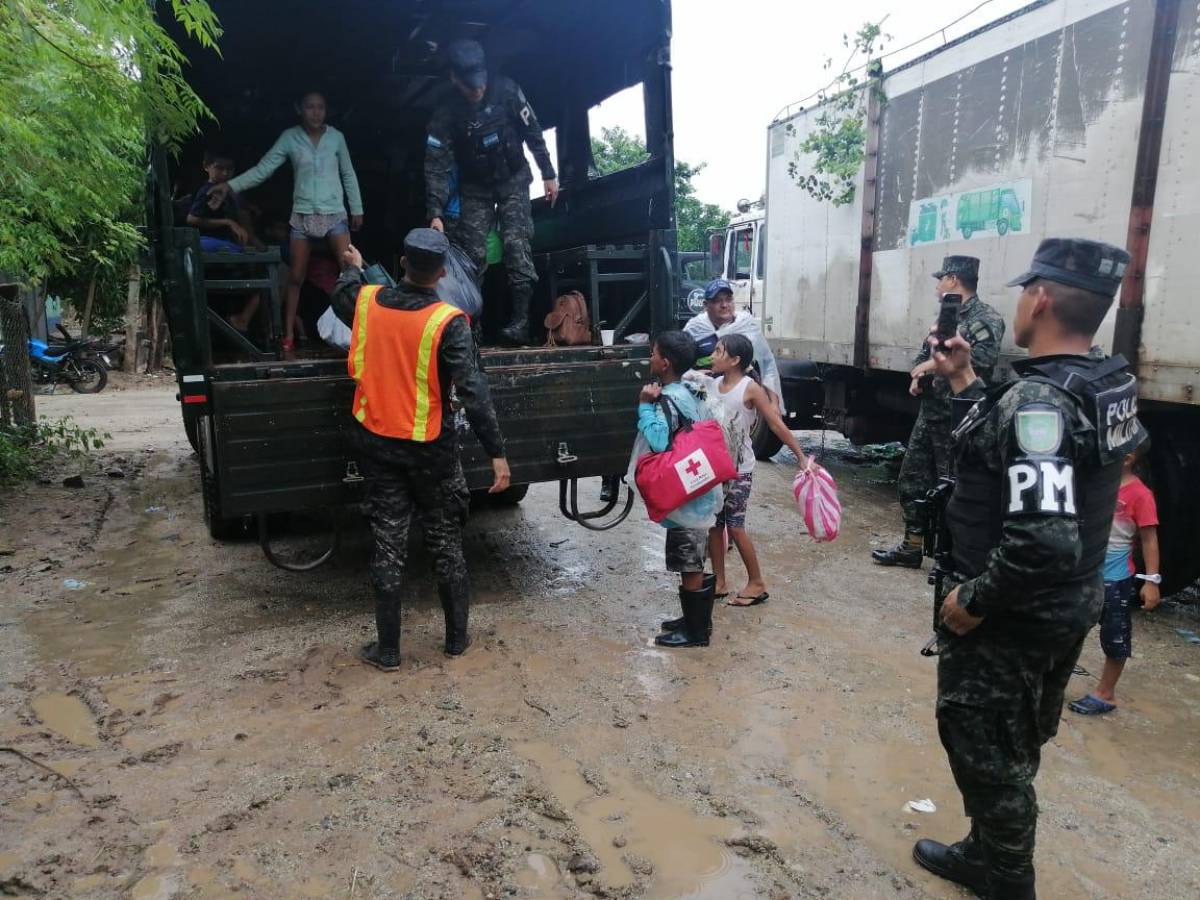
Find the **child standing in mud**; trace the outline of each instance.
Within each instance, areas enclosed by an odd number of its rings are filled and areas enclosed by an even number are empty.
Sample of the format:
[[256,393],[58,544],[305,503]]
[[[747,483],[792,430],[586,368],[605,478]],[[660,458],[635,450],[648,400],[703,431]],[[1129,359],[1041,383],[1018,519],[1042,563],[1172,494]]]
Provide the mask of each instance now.
[[737,460],[738,478],[725,486],[724,502],[708,535],[708,547],[716,580],[715,597],[728,597],[725,564],[727,531],[747,570],[747,583],[726,604],[738,607],[758,605],[767,601],[769,596],[754,546],[746,529],[746,518],[756,462],[751,435],[756,419],[762,417],[770,429],[796,456],[801,469],[809,464],[804,452],[782,419],[768,391],[749,374],[754,360],[752,342],[742,334],[730,334],[718,340],[711,359],[713,378],[709,383],[710,397],[727,408],[730,418],[739,424],[743,440]]

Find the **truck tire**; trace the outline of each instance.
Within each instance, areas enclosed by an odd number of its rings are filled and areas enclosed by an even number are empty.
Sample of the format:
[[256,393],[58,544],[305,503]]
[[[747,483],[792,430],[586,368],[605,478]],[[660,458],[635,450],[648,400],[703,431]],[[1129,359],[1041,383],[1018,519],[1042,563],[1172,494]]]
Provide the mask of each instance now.
[[1160,562],[1163,579],[1162,592],[1164,596],[1172,594],[1194,583],[1200,576],[1200,554],[1196,553],[1195,535],[1200,532],[1200,438],[1197,434],[1197,417],[1186,412],[1181,414],[1146,415],[1144,421],[1151,435],[1151,446],[1148,458],[1160,521]]
[[760,416],[756,421],[751,433],[751,439],[755,458],[759,460],[769,460],[779,452],[783,445],[782,441],[771,431],[764,419]]
[[219,541],[228,541],[244,536],[246,532],[243,519],[232,519],[222,516],[220,507],[218,486],[215,480],[211,478],[207,470],[204,451],[204,432],[196,427],[197,442],[196,446],[199,462],[204,522],[212,539]]
[[200,449],[198,433],[199,429],[198,424],[198,417],[185,415],[183,418],[183,424],[188,441],[194,452],[198,455],[200,454]]
[[996,229],[999,236],[1005,236],[1009,229],[1009,224],[1007,220],[1001,219],[996,222]]
[[973,229],[969,226],[964,225],[961,229],[962,237],[969,240],[973,233]]

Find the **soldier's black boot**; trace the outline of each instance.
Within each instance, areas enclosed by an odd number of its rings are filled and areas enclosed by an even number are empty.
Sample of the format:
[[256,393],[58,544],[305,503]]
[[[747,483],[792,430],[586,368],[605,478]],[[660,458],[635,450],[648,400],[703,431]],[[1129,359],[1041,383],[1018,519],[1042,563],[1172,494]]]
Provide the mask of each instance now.
[[377,641],[364,645],[360,653],[360,658],[365,662],[381,670],[390,672],[399,670],[401,662],[399,650],[400,626],[400,603],[398,599],[376,595],[376,606]]
[[655,639],[655,645],[672,648],[709,646],[712,627],[712,614],[715,589],[715,585],[706,585],[697,591],[680,590],[681,601],[684,623],[680,629],[659,634]]
[[949,845],[929,839],[918,840],[913,849],[913,858],[920,865],[934,874],[972,889],[980,897],[987,897],[987,865],[976,827],[973,823],[971,831],[964,839]]
[[921,569],[922,559],[923,535],[916,533],[906,533],[903,541],[894,547],[882,550],[872,550],[872,559],[877,564],[885,566],[895,566]]
[[445,620],[445,634],[444,653],[451,657],[461,656],[472,643],[468,633],[469,595],[465,588],[457,589],[444,585],[439,585],[439,593]]
[[990,900],[1036,900],[1036,891],[1034,877],[1017,880],[998,879],[993,876],[988,883],[988,893],[980,895]]
[[511,322],[501,332],[500,336],[505,343],[515,346],[523,346],[528,345],[530,340],[529,329],[529,310],[532,297],[532,285],[512,288],[513,309]]
[[[661,630],[665,632],[677,631],[685,625],[685,620],[682,616],[677,618],[665,620],[661,623]],[[708,573],[704,575],[703,586],[704,589],[711,587],[715,590],[716,578],[715,574]],[[680,592],[682,604],[682,587]],[[711,616],[709,632],[711,632]]]

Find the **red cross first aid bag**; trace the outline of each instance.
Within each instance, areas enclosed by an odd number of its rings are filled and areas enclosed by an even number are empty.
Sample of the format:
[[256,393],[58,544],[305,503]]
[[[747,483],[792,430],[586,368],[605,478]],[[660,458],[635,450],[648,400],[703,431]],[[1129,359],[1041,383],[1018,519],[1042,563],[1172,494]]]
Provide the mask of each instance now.
[[681,416],[682,423],[664,451],[644,455],[637,463],[635,480],[652,521],[660,522],[681,506],[736,477],[737,472],[727,447],[720,423],[712,420],[693,422]]
[[810,461],[808,466],[796,475],[793,484],[793,492],[809,535],[817,542],[832,541],[838,536],[842,512],[834,480],[826,470]]

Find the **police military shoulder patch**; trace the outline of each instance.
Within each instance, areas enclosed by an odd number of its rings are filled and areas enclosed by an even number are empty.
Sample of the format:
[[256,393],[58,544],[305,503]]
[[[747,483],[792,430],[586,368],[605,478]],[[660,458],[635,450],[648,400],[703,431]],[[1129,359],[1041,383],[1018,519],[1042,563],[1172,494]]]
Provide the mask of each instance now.
[[967,338],[972,343],[977,343],[983,341],[993,340],[994,336],[990,327],[985,321],[978,320],[969,325]]
[[1073,460],[1060,454],[1065,436],[1065,427],[1062,412],[1052,404],[1043,402],[1023,403],[1015,412],[1012,426],[1017,450],[1008,455],[1004,481],[1004,512],[1006,516],[1036,515],[1073,517],[1077,515]]

